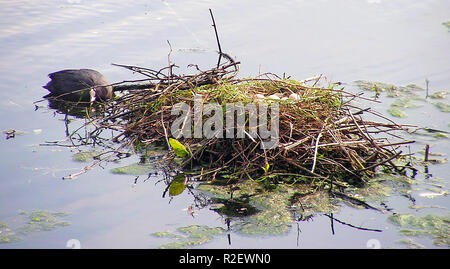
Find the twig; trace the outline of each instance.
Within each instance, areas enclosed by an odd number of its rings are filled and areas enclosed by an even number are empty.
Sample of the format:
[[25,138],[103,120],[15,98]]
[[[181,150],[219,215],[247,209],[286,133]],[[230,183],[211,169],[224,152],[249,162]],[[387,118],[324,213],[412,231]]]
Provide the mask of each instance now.
[[167,57],[168,59],[168,67],[169,65],[168,74],[168,78],[169,84],[170,84],[172,76],[172,67],[170,57],[172,52],[172,48],[170,43],[168,39],[167,42],[169,46],[169,52]]
[[213,14],[211,9],[209,9],[213,25],[212,23],[212,25],[214,29],[217,43],[219,51],[219,56],[217,66],[217,68],[219,68],[221,60],[222,55],[222,51],[220,43],[216,26]]
[[385,160],[382,161],[370,166],[363,168],[365,169],[360,169],[355,172],[360,172],[372,169],[383,164],[393,160],[394,159],[401,155],[402,151],[399,151],[398,153]]
[[382,210],[374,207],[359,199],[348,195],[344,193],[337,191],[333,191],[332,194],[344,199],[345,199],[353,203],[358,204],[363,206],[367,209],[371,209],[382,212]]
[[378,229],[365,228],[363,227],[353,225],[342,221],[335,218],[331,215],[327,214],[323,214],[328,217],[333,221],[337,221],[337,222],[347,226],[361,230],[377,232],[382,232],[382,230]]

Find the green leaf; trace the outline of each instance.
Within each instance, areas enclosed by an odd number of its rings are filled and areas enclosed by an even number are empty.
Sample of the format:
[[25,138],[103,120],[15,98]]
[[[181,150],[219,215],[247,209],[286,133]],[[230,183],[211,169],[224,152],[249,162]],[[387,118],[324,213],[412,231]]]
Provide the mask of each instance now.
[[175,153],[178,157],[182,157],[183,158],[190,155],[189,151],[178,141],[172,138],[169,138],[169,142]]

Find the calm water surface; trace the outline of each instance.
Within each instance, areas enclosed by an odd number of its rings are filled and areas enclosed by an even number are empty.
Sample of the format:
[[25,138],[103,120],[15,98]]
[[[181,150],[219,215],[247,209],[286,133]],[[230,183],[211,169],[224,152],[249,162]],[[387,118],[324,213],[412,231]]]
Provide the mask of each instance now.
[[[163,241],[149,234],[192,224],[226,227],[223,218],[208,209],[199,210],[193,218],[186,209],[194,200],[187,192],[172,199],[161,196],[166,186],[154,178],[144,181],[133,176],[112,174],[109,169],[139,161],[136,157],[98,167],[74,180],[61,180],[63,176],[79,171],[85,164],[72,161],[75,151],[68,148],[43,146],[47,142],[65,140],[64,116],[40,103],[36,112],[34,103],[47,92],[41,86],[48,82],[47,73],[69,68],[91,68],[102,72],[110,82],[142,78],[110,64],[117,63],[159,68],[167,65],[168,39],[173,47],[172,60],[181,67],[180,72],[188,72],[185,66],[195,62],[203,68],[210,68],[216,61],[216,45],[207,8],[213,8],[223,49],[242,63],[240,77],[253,76],[261,72],[285,73],[299,80],[323,73],[330,81],[342,81],[351,90],[353,81],[362,79],[403,85],[414,83],[423,86],[428,78],[432,90],[450,90],[450,31],[441,23],[450,20],[450,1],[373,0],[331,1],[154,1],[73,0],[11,1],[0,0],[0,130],[16,129],[25,132],[12,139],[0,139],[0,221],[14,227],[19,210],[44,210],[68,212],[71,225],[50,231],[32,233],[16,243],[0,244],[0,248],[65,248],[68,239],[79,239],[83,248],[157,248]],[[328,217],[319,215],[309,222],[293,223],[291,231],[287,235],[260,237],[242,236],[231,231],[231,246],[226,237],[218,237],[200,248],[365,248],[369,239],[377,239],[383,247],[403,248],[396,240],[405,239],[386,218],[390,215],[343,206],[335,217],[354,225],[382,229],[381,233],[368,232],[335,223],[333,236]],[[416,203],[422,205],[439,205],[440,208],[420,212],[410,209],[411,199],[395,195],[389,198],[390,206],[403,213],[448,215],[449,198],[445,195],[432,199],[415,196]],[[449,115],[429,106],[424,109],[412,111],[409,117],[397,121],[449,131]],[[417,142],[411,150],[421,149],[425,143],[430,143],[433,150],[449,155],[448,139]],[[429,167],[434,177],[442,178],[447,191],[450,170],[447,164]],[[429,248],[435,248],[430,238],[420,237],[413,240]],[[390,100],[375,107],[385,113]],[[84,121],[72,119],[72,127]]]

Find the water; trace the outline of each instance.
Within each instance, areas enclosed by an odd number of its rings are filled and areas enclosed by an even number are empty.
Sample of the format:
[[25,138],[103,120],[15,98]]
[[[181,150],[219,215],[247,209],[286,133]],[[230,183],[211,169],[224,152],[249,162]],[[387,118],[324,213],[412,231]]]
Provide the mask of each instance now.
[[[48,82],[47,73],[69,68],[90,68],[100,71],[112,82],[142,78],[110,63],[117,63],[159,68],[167,65],[168,39],[173,49],[171,60],[180,66],[180,72],[190,72],[186,64],[195,63],[206,69],[216,64],[217,50],[208,8],[214,11],[223,50],[242,62],[240,77],[253,76],[261,72],[285,73],[299,80],[323,73],[330,81],[342,81],[351,87],[351,82],[359,79],[388,82],[400,85],[415,83],[423,86],[427,78],[431,89],[448,89],[450,82],[450,31],[440,23],[449,20],[450,3],[446,1],[330,1],[182,1],[45,0],[41,1],[0,1],[0,130],[16,129],[26,133],[9,140],[0,139],[0,221],[12,226],[18,221],[18,211],[39,209],[68,212],[71,225],[50,231],[32,233],[16,243],[0,244],[0,248],[65,248],[68,239],[78,239],[84,248],[155,248],[164,242],[149,234],[192,224],[227,227],[220,216],[207,209],[199,210],[193,217],[185,210],[194,200],[187,192],[173,199],[161,197],[166,185],[153,179],[144,182],[141,176],[135,185],[135,176],[116,175],[109,172],[111,168],[137,162],[133,158],[94,169],[74,180],[60,180],[64,176],[78,171],[86,165],[72,161],[73,152],[69,148],[41,146],[44,142],[65,140],[64,115],[46,108],[44,103],[37,103],[40,107],[36,112],[34,103],[47,93],[41,86]],[[328,217],[319,215],[310,222],[294,222],[289,233],[282,236],[252,237],[231,233],[231,246],[225,236],[220,236],[200,248],[366,248],[368,240],[377,239],[383,247],[406,247],[395,242],[403,237],[398,232],[398,227],[387,221],[387,214],[343,206],[335,217],[354,225],[382,229],[381,233],[364,231],[334,222],[333,236]],[[447,115],[427,106],[425,110],[415,110],[407,119],[399,119],[400,124],[412,121],[418,125],[449,131]],[[443,196],[430,200],[414,193],[417,204],[438,205],[445,208],[428,211],[448,216],[448,198]],[[411,201],[399,194],[389,200],[401,212],[410,212]],[[448,185],[449,164],[430,166],[433,176],[443,178]],[[432,149],[449,154],[448,138],[432,142]],[[414,241],[430,248],[436,247],[430,238],[422,237]],[[376,106],[384,112],[389,103]],[[421,141],[413,150],[424,146]]]

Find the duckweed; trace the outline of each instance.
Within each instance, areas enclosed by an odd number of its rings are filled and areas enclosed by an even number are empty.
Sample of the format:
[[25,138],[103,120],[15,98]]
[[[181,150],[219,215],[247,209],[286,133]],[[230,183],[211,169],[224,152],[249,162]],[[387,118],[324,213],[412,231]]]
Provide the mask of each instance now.
[[[284,234],[288,232],[293,221],[292,211],[298,211],[303,214],[335,211],[339,208],[329,196],[326,191],[310,192],[310,187],[302,185],[295,185],[291,186],[284,184],[277,185],[275,189],[269,190],[265,190],[261,184],[251,180],[248,180],[240,183],[238,188],[231,190],[229,186],[220,186],[208,184],[202,184],[196,189],[205,192],[210,195],[212,200],[216,202],[219,201],[224,205],[217,210],[218,213],[233,217],[242,216],[239,218],[235,218],[231,227],[234,232],[247,235],[263,235],[267,236]],[[240,215],[233,211],[227,210],[228,204],[232,199],[234,204],[240,202],[239,206],[235,208],[246,209]],[[231,192],[233,198],[230,200]]]
[[449,92],[444,90],[445,91],[440,91],[432,93],[430,96],[430,98],[435,99],[445,99],[447,96]]
[[450,21],[445,21],[447,22],[443,22],[442,25],[443,25],[449,29],[450,32]]
[[79,152],[75,154],[74,154],[72,158],[73,161],[80,162],[89,162],[93,160],[99,153],[95,152]]
[[434,245],[445,247],[450,247],[450,216],[446,216],[428,215],[422,217],[418,217],[411,214],[397,214],[389,217],[388,219],[392,222],[400,227],[400,234],[407,236],[432,236]]
[[19,211],[19,215],[22,216],[21,221],[21,225],[14,229],[10,228],[4,223],[0,223],[0,243],[9,243],[18,241],[23,239],[23,235],[24,236],[33,232],[48,231],[56,229],[62,227],[70,225],[70,222],[59,219],[68,215],[68,214],[64,212],[55,212],[44,210],[35,210],[30,212],[24,211]]
[[437,102],[433,104],[435,105],[435,107],[439,109],[442,112],[450,112],[450,105],[448,103],[442,102]]
[[423,249],[426,247],[421,244],[420,244],[409,238],[405,238],[407,239],[402,239],[397,241],[397,243],[403,244],[407,246],[407,248],[412,249]]
[[398,108],[394,107],[392,107],[388,109],[389,114],[395,117],[402,118],[406,118],[407,116],[407,114]]
[[117,167],[110,170],[113,174],[132,175],[146,175],[154,171],[155,170],[155,166],[150,164],[134,163],[136,164],[133,164],[121,167]]
[[186,248],[203,244],[209,242],[216,236],[223,234],[226,231],[220,227],[211,227],[204,225],[191,225],[189,226],[179,227],[177,230],[178,234],[170,232],[156,232],[151,234],[154,236],[164,238],[169,238],[175,241],[161,245],[159,248],[164,249],[182,248]]
[[6,224],[2,223],[0,223],[0,244],[3,243],[8,243],[15,242],[19,240],[19,238]]
[[383,92],[387,92],[387,96],[391,97],[410,96],[417,96],[417,92],[425,89],[415,84],[411,84],[404,86],[399,86],[392,84],[381,82],[366,81],[362,80],[358,80],[354,82],[357,87],[363,90],[368,91],[373,91],[379,93]]
[[61,227],[70,225],[70,222],[60,220],[59,218],[67,216],[69,214],[62,212],[52,212],[44,210],[36,210],[31,212],[21,211],[20,214],[25,216],[27,219],[26,223],[16,229],[16,232],[22,234],[27,234],[31,232],[42,231],[49,231]]

